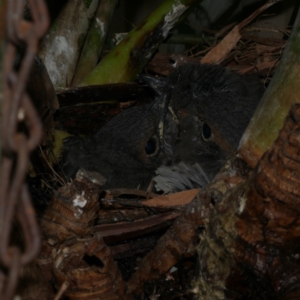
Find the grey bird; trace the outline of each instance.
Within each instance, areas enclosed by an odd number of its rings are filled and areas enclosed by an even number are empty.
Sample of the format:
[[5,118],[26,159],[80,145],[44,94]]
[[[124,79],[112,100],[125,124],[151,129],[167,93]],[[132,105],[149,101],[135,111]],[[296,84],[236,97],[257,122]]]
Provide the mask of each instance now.
[[238,146],[239,141],[253,114],[264,91],[262,84],[257,77],[236,74],[218,65],[187,64],[180,67],[166,79],[153,79],[150,84],[156,90],[158,95],[153,103],[142,106],[137,106],[125,110],[113,118],[94,135],[86,138],[78,137],[72,137],[65,141],[61,163],[63,170],[68,178],[74,177],[79,168],[100,172],[107,180],[105,188],[147,188],[151,180],[155,176],[157,190],[168,192],[207,184],[216,174],[230,155],[234,154]]
[[121,188],[119,187],[135,188],[139,187],[145,189],[149,184],[157,168],[163,165],[171,164],[178,131],[177,126],[167,108],[163,108],[169,95],[165,94],[154,102],[143,106],[136,106],[126,110],[114,117],[94,135],[89,137],[73,137],[67,138],[64,142],[61,162],[61,166],[67,178],[74,178],[77,172],[80,168],[101,173],[107,179],[105,188]]

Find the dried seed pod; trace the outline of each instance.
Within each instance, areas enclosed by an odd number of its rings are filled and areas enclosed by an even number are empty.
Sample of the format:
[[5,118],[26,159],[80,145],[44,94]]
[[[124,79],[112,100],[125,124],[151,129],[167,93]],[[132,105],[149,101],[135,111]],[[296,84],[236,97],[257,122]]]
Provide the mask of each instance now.
[[113,259],[110,249],[107,247],[102,238],[96,236],[90,237],[92,238],[70,240],[61,245],[54,261],[54,274],[57,286],[59,287],[65,282],[69,282],[69,287],[65,293],[66,297],[71,300],[88,299],[130,299],[132,296],[124,296],[126,292],[126,286],[119,270]]
[[98,173],[79,170],[75,180],[59,189],[50,204],[42,219],[41,226],[44,236],[56,242],[62,242],[73,236],[84,237],[88,235],[93,229],[94,220],[97,216],[97,212],[99,208],[98,197],[101,190],[100,187],[101,183],[104,182],[102,177]]
[[38,263],[42,270],[45,277],[50,281],[52,278],[52,264],[53,258],[56,254],[58,248],[66,239],[83,238],[93,233],[93,226],[99,210],[98,198],[101,191],[101,187],[105,180],[100,174],[83,170],[79,170],[74,181],[60,188],[52,200],[41,220],[41,227],[43,238],[41,254],[38,259]]

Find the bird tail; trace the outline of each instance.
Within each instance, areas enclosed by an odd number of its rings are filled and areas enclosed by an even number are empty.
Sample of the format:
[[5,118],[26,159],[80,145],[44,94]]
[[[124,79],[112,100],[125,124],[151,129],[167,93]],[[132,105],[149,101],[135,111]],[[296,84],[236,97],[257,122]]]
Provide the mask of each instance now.
[[154,177],[155,184],[155,188],[159,191],[163,191],[165,193],[182,191],[183,190],[198,188],[202,188],[206,186],[213,178],[206,174],[200,165],[197,163],[193,165],[188,165],[182,162],[177,165],[173,166],[163,166],[157,169],[156,172],[157,176]]

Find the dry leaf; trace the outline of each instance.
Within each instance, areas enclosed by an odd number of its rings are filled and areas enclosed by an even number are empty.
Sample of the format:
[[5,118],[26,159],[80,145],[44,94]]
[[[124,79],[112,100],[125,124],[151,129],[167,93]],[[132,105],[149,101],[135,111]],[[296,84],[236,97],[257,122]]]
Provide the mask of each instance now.
[[236,45],[239,40],[240,40],[241,36],[239,32],[239,26],[237,25],[227,34],[223,40],[208,53],[202,58],[201,63],[217,64],[224,60],[229,53]]
[[176,193],[172,194],[159,196],[142,202],[145,205],[152,207],[161,207],[159,208],[165,207],[176,206],[185,205],[191,202],[199,192],[201,190],[199,189],[191,189],[193,190],[189,190]]

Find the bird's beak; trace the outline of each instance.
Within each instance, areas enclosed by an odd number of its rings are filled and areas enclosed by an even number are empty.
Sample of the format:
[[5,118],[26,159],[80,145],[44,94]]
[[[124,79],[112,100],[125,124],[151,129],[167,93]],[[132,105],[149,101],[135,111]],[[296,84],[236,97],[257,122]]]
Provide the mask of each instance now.
[[145,84],[152,89],[156,96],[161,96],[166,91],[168,86],[167,79],[165,78],[160,77],[160,78],[143,74],[139,74],[138,77],[138,81],[143,84]]

